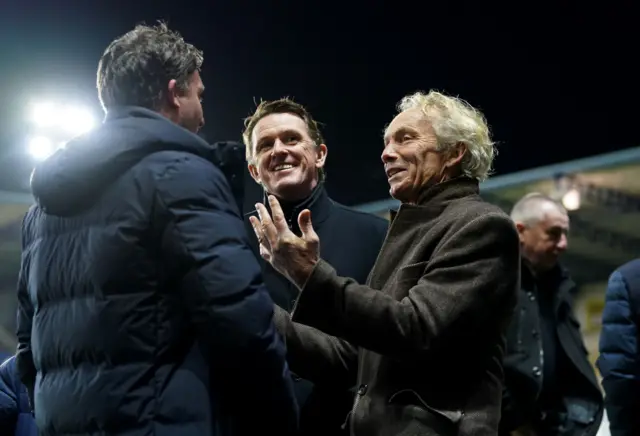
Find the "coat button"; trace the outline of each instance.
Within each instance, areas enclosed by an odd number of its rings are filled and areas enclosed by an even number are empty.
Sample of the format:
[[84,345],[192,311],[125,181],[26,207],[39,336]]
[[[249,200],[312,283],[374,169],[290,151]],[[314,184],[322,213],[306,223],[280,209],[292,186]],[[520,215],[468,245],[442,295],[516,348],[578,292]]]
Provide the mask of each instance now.
[[367,387],[369,387],[365,384],[361,384],[358,389],[357,391],[357,395],[360,396],[361,396],[365,395],[367,391]]
[[540,368],[538,366],[534,366],[532,369],[533,374],[537,377],[541,376],[542,373]]
[[532,332],[532,336],[535,338],[538,338],[539,336],[539,332],[537,330],[533,330]]

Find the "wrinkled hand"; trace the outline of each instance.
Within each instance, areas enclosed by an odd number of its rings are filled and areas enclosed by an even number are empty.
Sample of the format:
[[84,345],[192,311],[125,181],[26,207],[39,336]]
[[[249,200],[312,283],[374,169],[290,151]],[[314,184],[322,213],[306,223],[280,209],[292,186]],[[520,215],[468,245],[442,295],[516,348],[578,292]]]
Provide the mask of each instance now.
[[289,228],[278,200],[273,195],[268,198],[273,217],[269,213],[266,207],[259,202],[256,206],[260,219],[251,215],[250,220],[260,245],[260,255],[278,271],[300,288],[304,286],[319,259],[319,249],[320,245],[318,236],[313,228],[311,220],[311,213],[307,208],[298,215],[298,223],[303,237],[296,236]]

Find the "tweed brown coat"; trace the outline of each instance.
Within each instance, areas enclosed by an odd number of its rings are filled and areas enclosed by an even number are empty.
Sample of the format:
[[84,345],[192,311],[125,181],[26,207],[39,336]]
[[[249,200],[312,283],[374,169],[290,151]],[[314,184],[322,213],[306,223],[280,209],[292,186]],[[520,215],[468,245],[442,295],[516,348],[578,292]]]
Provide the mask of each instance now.
[[392,219],[386,239],[366,286],[338,276],[329,264],[320,260],[302,291],[291,318],[283,311],[276,311],[276,323],[286,339],[291,369],[303,378],[352,387],[357,380],[358,390],[352,411],[346,422],[353,436],[497,436],[502,392],[504,335],[515,305],[520,273],[519,240],[515,229],[507,214],[479,198],[477,181],[462,177],[436,185],[425,191],[416,205],[403,204]]

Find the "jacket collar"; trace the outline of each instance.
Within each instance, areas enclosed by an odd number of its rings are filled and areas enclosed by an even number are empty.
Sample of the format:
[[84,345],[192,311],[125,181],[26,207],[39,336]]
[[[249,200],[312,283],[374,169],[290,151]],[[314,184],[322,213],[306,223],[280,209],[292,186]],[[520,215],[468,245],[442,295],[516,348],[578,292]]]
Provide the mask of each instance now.
[[[553,304],[555,313],[559,312],[560,308],[564,305],[571,307],[571,303],[573,299],[572,294],[576,286],[567,269],[558,263],[554,268],[546,273],[544,280],[548,280],[552,285],[553,290],[555,294],[553,297]],[[521,272],[521,286],[524,290],[529,291],[539,292],[539,280],[534,273],[529,262],[522,257]]]
[[479,193],[479,185],[478,180],[463,176],[448,180],[444,182],[429,187],[422,192],[418,198],[417,205],[422,206],[438,205],[453,200]]
[[417,211],[423,215],[427,214],[434,217],[440,214],[450,202],[462,198],[479,194],[479,182],[475,179],[462,176],[426,188],[420,195],[416,204],[402,204],[397,211],[391,210],[391,222],[401,212]]
[[32,175],[31,184],[33,194],[40,207],[48,214],[63,216],[72,215],[92,204],[108,186],[124,173],[147,156],[160,151],[172,151],[193,154],[212,161],[211,148],[206,141],[155,112],[144,108],[124,106],[110,109],[106,116],[104,123],[87,133],[76,137],[47,159],[37,165]]
[[[327,194],[323,183],[319,183],[314,189],[308,197],[300,201],[294,202],[288,202],[283,200],[279,200],[286,219],[290,227],[295,233],[299,234],[298,217],[299,213],[305,209],[311,210],[311,220],[314,225],[324,222],[329,216],[334,203]],[[265,198],[265,205],[271,211]]]

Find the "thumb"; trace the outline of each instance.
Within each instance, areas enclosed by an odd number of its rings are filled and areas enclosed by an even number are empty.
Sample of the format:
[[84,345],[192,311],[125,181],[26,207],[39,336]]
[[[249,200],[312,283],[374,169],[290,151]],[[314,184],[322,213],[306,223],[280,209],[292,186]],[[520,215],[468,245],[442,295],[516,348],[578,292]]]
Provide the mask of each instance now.
[[317,239],[317,235],[314,230],[311,219],[311,214],[310,210],[306,209],[299,213],[298,220],[298,224],[300,229],[302,233],[303,238],[308,241]]

